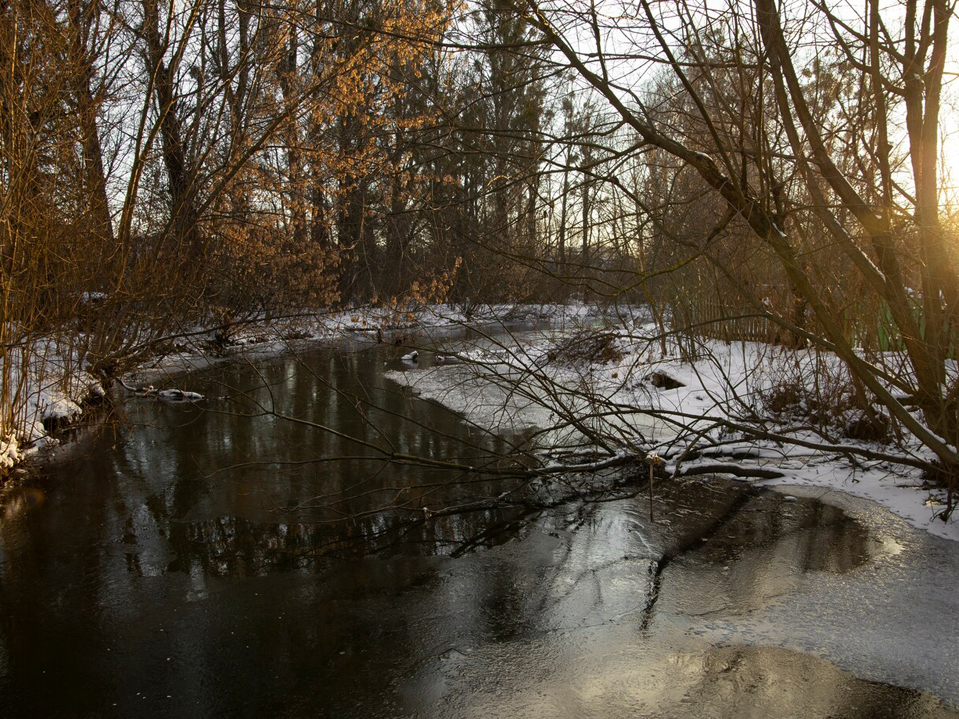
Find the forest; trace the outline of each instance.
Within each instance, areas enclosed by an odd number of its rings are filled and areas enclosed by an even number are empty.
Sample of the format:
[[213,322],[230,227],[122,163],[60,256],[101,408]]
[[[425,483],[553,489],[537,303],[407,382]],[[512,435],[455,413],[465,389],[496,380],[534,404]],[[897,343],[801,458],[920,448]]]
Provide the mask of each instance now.
[[[451,302],[466,314],[491,303],[581,302],[644,305],[662,334],[694,354],[696,337],[749,340],[835,357],[841,378],[813,371],[815,388],[832,380],[864,438],[892,438],[910,462],[949,488],[949,509],[956,480],[959,394],[954,349],[958,295],[949,115],[952,47],[947,29],[953,8],[943,0],[908,0],[887,9],[872,1],[832,9],[814,4],[591,3],[346,1],[342,2],[7,0],[0,15],[0,217],[3,313],[0,435],[29,442],[29,397],[36,392],[35,365],[56,354],[64,387],[81,367],[106,384],[191,329],[228,330],[248,320],[360,307],[412,308]],[[809,378],[782,377],[779,403],[808,404]],[[810,411],[820,426],[837,419]]]
[[953,512],[959,498],[959,49],[949,0],[0,0],[0,714],[12,716],[512,716],[956,716],[959,699],[959,525]]

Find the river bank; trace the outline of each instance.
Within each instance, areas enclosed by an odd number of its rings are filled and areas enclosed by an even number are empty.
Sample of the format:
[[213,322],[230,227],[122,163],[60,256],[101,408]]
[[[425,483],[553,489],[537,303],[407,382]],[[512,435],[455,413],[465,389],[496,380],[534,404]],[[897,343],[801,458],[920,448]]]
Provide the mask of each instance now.
[[[419,362],[394,369],[388,376],[421,396],[439,402],[486,429],[507,434],[538,432],[545,449],[539,460],[545,464],[556,461],[549,445],[596,454],[600,465],[649,454],[661,458],[663,476],[731,474],[764,485],[790,484],[841,491],[875,501],[924,531],[955,541],[959,540],[959,522],[943,514],[949,503],[948,493],[909,461],[929,461],[929,454],[911,439],[862,435],[863,413],[848,404],[839,364],[833,356],[755,343],[698,340],[692,358],[676,346],[683,338],[665,337],[639,313],[633,318],[619,318],[602,330],[583,333],[550,331],[483,336],[467,342],[441,340],[435,353],[460,360],[456,362],[435,362],[427,352]],[[824,365],[833,376],[832,386],[821,390],[819,376],[809,368]],[[818,401],[824,421],[813,423],[808,406]],[[796,400],[776,412],[786,391]],[[595,438],[608,442],[597,450]]]

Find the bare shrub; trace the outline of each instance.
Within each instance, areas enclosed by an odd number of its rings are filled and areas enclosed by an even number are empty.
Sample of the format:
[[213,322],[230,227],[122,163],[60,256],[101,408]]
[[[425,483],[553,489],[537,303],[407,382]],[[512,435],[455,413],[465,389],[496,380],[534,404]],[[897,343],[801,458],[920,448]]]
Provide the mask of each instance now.
[[603,332],[597,333],[591,330],[581,330],[562,340],[547,354],[548,361],[571,365],[577,364],[610,364],[622,361],[624,354],[618,345],[619,336],[615,333],[609,332]]
[[891,427],[889,419],[862,388],[857,386],[844,366],[834,360],[831,356],[802,353],[788,362],[782,361],[770,363],[767,370],[767,382],[759,394],[762,408],[772,417],[781,421],[803,421],[823,432],[841,435],[845,438],[864,441],[883,442],[890,438]]

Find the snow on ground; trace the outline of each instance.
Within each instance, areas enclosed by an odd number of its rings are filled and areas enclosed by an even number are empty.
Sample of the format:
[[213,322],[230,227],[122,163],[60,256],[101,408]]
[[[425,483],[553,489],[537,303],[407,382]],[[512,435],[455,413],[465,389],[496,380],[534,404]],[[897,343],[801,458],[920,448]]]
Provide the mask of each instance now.
[[546,322],[562,327],[567,324],[588,321],[597,314],[596,306],[577,303],[565,305],[549,303],[531,305],[509,304],[472,306],[467,308],[448,304],[402,307],[366,306],[327,312],[298,312],[271,318],[260,316],[234,323],[231,327],[217,331],[198,328],[185,328],[173,351],[166,352],[143,364],[128,376],[133,384],[152,383],[240,356],[246,359],[257,360],[288,354],[318,342],[335,342],[362,338],[367,340],[413,344],[426,333],[461,330],[466,327],[499,326],[504,324]]
[[[454,356],[468,364],[424,363],[422,348],[419,363],[388,371],[386,376],[413,389],[419,396],[442,403],[483,427],[506,433],[539,431],[540,447],[569,446],[584,440],[582,430],[594,429],[613,440],[612,452],[641,448],[665,456],[669,472],[718,463],[777,470],[784,477],[760,482],[770,486],[787,484],[834,489],[877,502],[914,525],[937,536],[959,541],[959,521],[944,522],[935,515],[943,508],[943,494],[925,485],[919,470],[889,461],[857,459],[854,465],[840,448],[859,447],[892,457],[927,457],[917,442],[900,446],[845,437],[842,426],[814,431],[803,417],[769,415],[769,397],[796,382],[805,385],[803,396],[789,409],[829,411],[837,424],[856,421],[855,411],[843,407],[847,399],[842,365],[834,357],[811,351],[793,351],[756,343],[704,341],[698,345],[699,359],[684,363],[674,342],[660,343],[652,325],[613,326],[607,345],[590,344],[587,333],[578,345],[574,326],[565,332],[552,328],[487,337],[466,343],[438,341],[437,354]],[[810,443],[839,448],[827,452],[782,442],[745,440],[739,432],[721,425],[725,421],[752,423],[764,416],[767,428]],[[683,385],[656,388],[651,379],[656,372]],[[600,361],[579,353],[582,347],[600,354]],[[818,375],[820,386],[811,386]]]
[[375,335],[377,331],[393,333],[404,330],[420,331],[424,330],[539,320],[562,323],[580,321],[597,314],[594,306],[579,303],[566,305],[549,303],[532,305],[507,304],[481,305],[464,308],[458,305],[444,304],[425,306],[367,306],[321,313],[301,312],[285,318],[273,319],[257,318],[251,322],[239,324],[231,334],[231,342],[240,345],[274,341],[285,338],[334,339],[348,333],[367,332]]
[[15,436],[11,435],[6,438],[0,438],[0,470],[7,470],[13,467],[20,459],[20,455],[18,441]]
[[48,434],[47,427],[61,426],[75,422],[83,412],[82,405],[92,399],[103,394],[103,389],[94,377],[82,369],[72,346],[47,340],[34,343],[28,355],[16,347],[9,349],[4,357],[2,386],[7,395],[3,400],[14,407],[14,432],[8,436],[6,452],[0,451],[6,458],[6,468],[44,447],[57,444]]
[[934,536],[959,541],[959,523],[954,518],[945,523],[934,515],[942,508],[939,493],[933,492],[924,486],[918,473],[903,467],[877,463],[865,468],[853,468],[841,459],[819,457],[797,462],[798,466],[780,466],[785,476],[779,479],[765,480],[760,484],[776,488],[785,485],[791,485],[828,490],[833,489],[855,496],[871,500],[885,507],[917,528],[925,530]]

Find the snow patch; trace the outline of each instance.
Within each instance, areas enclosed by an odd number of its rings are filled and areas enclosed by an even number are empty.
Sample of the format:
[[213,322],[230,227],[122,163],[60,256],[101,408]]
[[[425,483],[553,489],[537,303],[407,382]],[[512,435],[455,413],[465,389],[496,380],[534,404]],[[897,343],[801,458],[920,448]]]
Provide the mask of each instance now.
[[15,436],[11,435],[4,439],[0,439],[0,469],[8,470],[13,468],[19,461],[21,457],[19,449],[19,444]]
[[[917,440],[896,446],[836,435],[829,453],[812,447],[830,444],[800,417],[768,418],[767,394],[780,386],[784,379],[811,384],[815,368],[825,366],[841,383],[844,366],[835,356],[808,350],[797,351],[751,342],[699,341],[697,359],[684,362],[675,341],[660,343],[656,326],[641,323],[603,330],[606,334],[620,332],[615,345],[622,358],[590,362],[582,357],[557,361],[554,351],[570,334],[553,330],[520,332],[441,348],[465,361],[466,365],[445,366],[439,362],[425,372],[388,371],[386,376],[494,431],[511,432],[540,428],[542,447],[586,445],[591,430],[622,444],[611,451],[640,448],[663,455],[671,472],[721,462],[781,472],[783,478],[760,481],[769,486],[788,484],[833,489],[874,501],[917,527],[939,537],[959,541],[959,521],[944,522],[938,515],[944,505],[943,493],[925,483],[920,470],[892,462],[852,460],[841,449],[851,447],[925,460],[931,458]],[[786,434],[813,446],[739,438],[729,423],[749,424],[761,415],[771,431]],[[860,415],[830,405],[828,387],[822,403],[837,421],[853,424]],[[647,378],[657,372],[683,385],[653,388]]]

